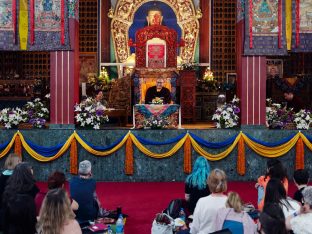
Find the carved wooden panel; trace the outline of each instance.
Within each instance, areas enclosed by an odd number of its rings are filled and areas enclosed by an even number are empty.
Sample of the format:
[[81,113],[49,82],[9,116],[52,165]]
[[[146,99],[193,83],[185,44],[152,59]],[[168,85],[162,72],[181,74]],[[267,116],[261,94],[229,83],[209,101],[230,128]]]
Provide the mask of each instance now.
[[182,122],[185,122],[186,120],[194,122],[195,120],[195,114],[196,90],[196,76],[195,71],[180,71],[180,98],[181,110]]
[[112,108],[119,109],[123,109],[127,110],[127,113],[129,117],[132,113],[131,102],[131,80],[130,76],[126,76],[128,77],[119,78],[114,82],[110,91],[109,98],[109,107]]

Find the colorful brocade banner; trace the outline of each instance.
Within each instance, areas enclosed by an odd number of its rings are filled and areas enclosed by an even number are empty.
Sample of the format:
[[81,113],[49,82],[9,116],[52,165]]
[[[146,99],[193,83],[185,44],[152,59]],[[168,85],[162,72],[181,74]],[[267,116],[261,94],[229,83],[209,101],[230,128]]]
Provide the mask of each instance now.
[[289,52],[312,52],[312,0],[284,0],[245,0],[245,34],[244,55],[285,55]]
[[[78,162],[78,157],[77,142],[89,153],[98,156],[107,156],[112,154],[125,145],[126,146],[125,169],[125,174],[132,175],[134,171],[133,144],[144,154],[155,159],[161,159],[173,156],[179,150],[184,146],[184,173],[191,173],[192,151],[192,147],[200,155],[211,161],[217,161],[226,158],[238,144],[237,167],[237,174],[244,175],[246,171],[245,144],[257,154],[267,158],[274,158],[282,156],[291,150],[296,145],[296,160],[295,169],[304,169],[304,145],[312,152],[312,137],[299,132],[273,143],[258,140],[249,135],[242,132],[227,139],[225,141],[216,143],[207,141],[192,133],[188,132],[183,133],[172,139],[168,139],[163,142],[154,142],[135,135],[130,130],[126,135],[122,136],[109,146],[96,146],[86,140],[77,132],[72,133],[66,141],[55,146],[49,147],[40,146],[26,139],[21,132],[17,131],[10,141],[0,144],[0,158],[3,158],[11,149],[14,145],[14,152],[22,157],[22,147],[32,157],[36,160],[42,162],[50,162],[55,160],[60,157],[70,148],[70,173],[77,174]],[[167,144],[175,144],[169,151],[161,153],[154,153],[144,145],[164,145]],[[210,153],[203,148],[220,149],[227,147],[226,149],[216,154]]]
[[0,0],[0,50],[8,50],[15,51],[19,50],[40,51],[70,50],[69,31],[69,14],[68,9],[71,7],[77,8],[77,4],[72,4],[73,0]]

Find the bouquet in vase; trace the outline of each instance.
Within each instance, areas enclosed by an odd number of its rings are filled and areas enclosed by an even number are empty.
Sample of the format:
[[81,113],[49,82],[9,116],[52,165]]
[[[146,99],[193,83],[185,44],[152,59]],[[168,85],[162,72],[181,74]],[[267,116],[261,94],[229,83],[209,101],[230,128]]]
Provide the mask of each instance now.
[[154,115],[144,121],[143,126],[145,128],[158,129],[167,128],[169,125],[168,119],[166,117],[162,117]]
[[[24,105],[23,110],[27,113],[25,117],[26,118],[27,118],[28,123],[32,124],[34,128],[41,128],[45,126],[46,122],[49,118],[49,111],[45,103],[41,101],[41,99],[40,98],[36,98],[34,101],[30,102],[28,102]],[[48,96],[45,97],[49,98]]]
[[26,115],[27,117],[27,112],[26,112],[19,108],[6,108],[0,111],[0,123],[2,123],[6,129],[17,128],[18,124],[22,122],[26,122],[27,120]]
[[158,105],[162,105],[163,104],[163,100],[164,99],[157,97],[152,100],[152,104]]
[[303,109],[299,111],[299,112],[295,114],[294,123],[296,124],[296,128],[299,129],[309,129],[311,127],[312,121],[312,112],[309,110]]
[[238,114],[240,113],[239,103],[239,100],[235,95],[233,99],[230,103],[225,103],[219,107],[217,109],[214,114],[212,118],[212,120],[216,120],[217,124],[217,128],[232,128],[239,125],[239,118]]
[[91,98],[87,98],[87,99],[80,103],[75,105],[74,110],[76,123],[81,127],[91,127],[94,129],[100,129],[100,125],[101,125],[109,121],[108,116],[104,115],[105,107],[102,105],[98,105],[95,100]]

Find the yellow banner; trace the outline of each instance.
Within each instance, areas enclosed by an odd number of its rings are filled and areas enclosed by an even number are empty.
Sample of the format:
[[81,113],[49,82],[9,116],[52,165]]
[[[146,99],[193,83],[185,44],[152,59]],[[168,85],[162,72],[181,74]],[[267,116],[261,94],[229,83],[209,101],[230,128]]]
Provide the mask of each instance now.
[[18,21],[19,29],[20,48],[21,50],[25,50],[27,49],[28,33],[28,1],[26,0],[20,0],[19,3],[19,23]]
[[285,12],[286,14],[286,34],[287,50],[291,50],[291,46],[292,30],[292,0],[286,0]]

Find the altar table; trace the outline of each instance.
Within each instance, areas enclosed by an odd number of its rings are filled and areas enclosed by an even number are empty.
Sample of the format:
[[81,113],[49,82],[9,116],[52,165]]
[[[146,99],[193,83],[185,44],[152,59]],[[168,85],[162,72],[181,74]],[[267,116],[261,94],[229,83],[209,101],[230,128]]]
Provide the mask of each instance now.
[[181,128],[181,122],[180,105],[174,104],[156,105],[158,104],[138,104],[133,106],[133,122],[134,128],[139,129],[162,129],[160,128],[169,129],[176,129]]

